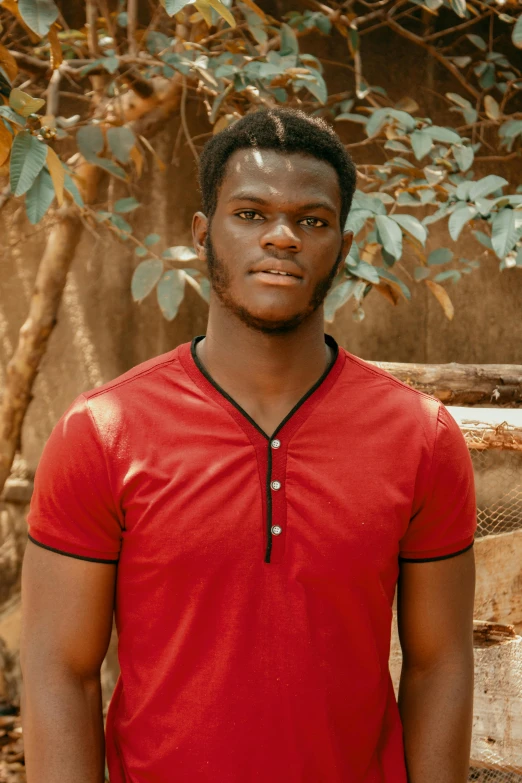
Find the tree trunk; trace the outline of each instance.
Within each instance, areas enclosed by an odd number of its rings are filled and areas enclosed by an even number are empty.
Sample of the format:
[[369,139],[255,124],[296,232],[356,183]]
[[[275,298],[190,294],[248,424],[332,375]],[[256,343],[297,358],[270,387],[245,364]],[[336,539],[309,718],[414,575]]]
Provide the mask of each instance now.
[[406,384],[434,396],[447,405],[476,405],[480,404],[522,406],[522,365],[470,365],[453,363],[432,365],[426,364],[381,362],[369,362],[387,371]]
[[6,381],[0,411],[0,493],[8,477],[14,457],[19,445],[22,423],[32,395],[32,388],[51,333],[55,325],[68,271],[81,235],[81,222],[76,212],[67,207],[64,215],[51,229],[47,244],[39,266],[34,289],[30,303],[28,316],[20,331],[18,344],[6,370]]

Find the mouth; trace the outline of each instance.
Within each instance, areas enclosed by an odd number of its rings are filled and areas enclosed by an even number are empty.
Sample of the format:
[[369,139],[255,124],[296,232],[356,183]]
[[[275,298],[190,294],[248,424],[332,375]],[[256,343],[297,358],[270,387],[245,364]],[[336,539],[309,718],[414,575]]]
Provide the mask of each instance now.
[[260,282],[271,285],[288,286],[299,284],[301,282],[302,278],[292,274],[291,273],[278,270],[267,269],[260,271],[249,273]]

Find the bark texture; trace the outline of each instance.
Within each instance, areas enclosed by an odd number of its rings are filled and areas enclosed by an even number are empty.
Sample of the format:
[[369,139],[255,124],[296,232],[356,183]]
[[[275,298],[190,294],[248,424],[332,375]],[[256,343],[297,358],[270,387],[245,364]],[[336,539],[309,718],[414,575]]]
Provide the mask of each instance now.
[[387,371],[403,382],[419,390],[436,397],[447,405],[456,405],[469,406],[481,404],[522,406],[522,365],[504,365],[500,364],[480,365],[451,363],[447,364],[425,364],[385,362],[369,362]]

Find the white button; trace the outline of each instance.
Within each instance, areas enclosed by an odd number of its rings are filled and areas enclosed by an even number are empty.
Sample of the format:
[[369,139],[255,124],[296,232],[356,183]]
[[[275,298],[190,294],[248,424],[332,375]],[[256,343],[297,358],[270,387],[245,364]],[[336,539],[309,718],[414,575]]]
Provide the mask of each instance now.
[[279,490],[281,487],[281,483],[278,481],[272,481],[271,484],[271,488],[274,490]]
[[281,441],[277,439],[275,439],[271,441],[271,447],[274,449],[276,449],[280,448],[281,445]]
[[271,527],[271,531],[273,535],[277,536],[281,534],[282,533],[282,529],[280,526],[276,525],[275,525]]

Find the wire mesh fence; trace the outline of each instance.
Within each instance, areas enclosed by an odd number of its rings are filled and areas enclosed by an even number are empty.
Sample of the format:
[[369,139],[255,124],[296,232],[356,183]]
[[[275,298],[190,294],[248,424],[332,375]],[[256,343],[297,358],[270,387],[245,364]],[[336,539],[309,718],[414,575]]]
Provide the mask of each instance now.
[[[499,425],[498,421],[493,421],[490,427],[485,426],[482,431],[463,431],[468,444],[474,469],[477,503],[477,539],[511,533],[522,529],[522,451],[495,447],[491,448],[492,443],[498,445],[496,437],[500,432],[509,444],[510,433],[520,428],[519,422],[512,419],[512,411],[504,410],[505,420]],[[522,763],[514,769],[508,758],[504,758],[502,749],[496,747],[488,758],[486,753],[478,766],[470,766],[468,778],[469,783],[522,783]],[[522,662],[510,672],[519,695],[522,694]],[[472,413],[473,420],[488,421],[488,410],[474,409]],[[522,551],[519,556],[522,562]]]

